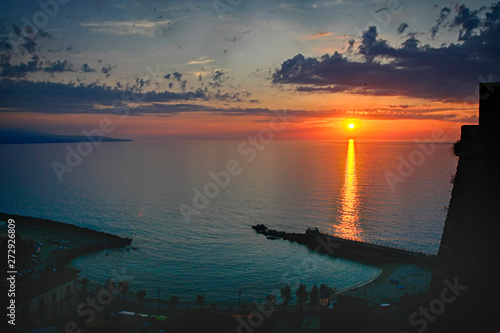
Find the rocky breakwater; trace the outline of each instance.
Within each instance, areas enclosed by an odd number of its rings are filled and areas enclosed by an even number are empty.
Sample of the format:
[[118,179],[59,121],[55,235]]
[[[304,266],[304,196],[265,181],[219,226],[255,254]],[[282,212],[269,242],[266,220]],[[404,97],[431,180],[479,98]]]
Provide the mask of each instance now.
[[251,227],[258,233],[263,235],[272,240],[281,239],[299,243],[305,245],[314,251],[326,253],[335,257],[342,257],[377,265],[381,265],[389,263],[409,263],[429,267],[434,267],[436,256],[424,253],[359,241],[346,239],[322,233],[316,228],[308,228],[305,233],[289,233],[268,228],[263,224],[259,224]]

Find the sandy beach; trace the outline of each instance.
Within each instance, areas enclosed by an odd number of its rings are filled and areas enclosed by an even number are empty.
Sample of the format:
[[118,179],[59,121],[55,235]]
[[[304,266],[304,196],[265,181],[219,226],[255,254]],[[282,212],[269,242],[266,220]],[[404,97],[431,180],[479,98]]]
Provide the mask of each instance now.
[[[413,295],[425,292],[429,289],[432,276],[432,269],[417,266],[412,264],[399,264],[388,264],[382,267],[382,271],[380,275],[371,282],[350,289],[342,292],[340,294],[366,299],[369,305],[378,305],[386,303],[393,303],[393,300],[397,300],[406,293]],[[390,279],[394,279],[392,283]]]

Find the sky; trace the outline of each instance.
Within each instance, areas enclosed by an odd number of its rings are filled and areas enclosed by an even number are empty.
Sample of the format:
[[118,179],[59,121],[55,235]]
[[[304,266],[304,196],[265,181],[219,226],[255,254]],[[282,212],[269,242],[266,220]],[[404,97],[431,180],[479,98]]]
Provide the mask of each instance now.
[[[21,1],[3,0],[0,5],[0,131],[40,132],[63,135],[78,135],[110,122],[107,136],[137,140],[180,139],[244,139],[251,135],[268,134],[271,127],[275,138],[303,140],[344,140],[348,138],[371,141],[431,139],[433,131],[443,131],[450,142],[459,138],[461,125],[478,123],[478,82],[500,81],[500,2],[483,1],[341,0],[303,0],[285,1],[263,0],[187,0],[165,1],[71,0]],[[273,118],[280,122],[279,131],[272,129]]]

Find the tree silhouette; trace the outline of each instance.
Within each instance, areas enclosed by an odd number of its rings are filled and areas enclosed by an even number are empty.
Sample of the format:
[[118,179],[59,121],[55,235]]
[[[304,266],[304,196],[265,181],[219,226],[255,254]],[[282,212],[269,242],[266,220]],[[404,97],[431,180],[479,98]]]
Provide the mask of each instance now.
[[172,296],[169,301],[169,304],[173,306],[174,310],[176,310],[176,307],[179,302],[179,300],[177,296]]
[[136,295],[137,299],[141,304],[142,306],[144,305],[144,301],[146,296],[146,291],[142,290],[139,290]]
[[198,295],[196,298],[196,304],[197,302],[200,306],[200,309],[203,305],[203,301],[204,303],[205,297],[202,295]]
[[89,283],[90,282],[88,278],[83,278],[81,281],[81,282],[83,286],[84,293],[87,293],[87,287]]
[[316,284],[314,284],[309,294],[309,297],[310,303],[312,307],[316,306],[318,304],[319,294],[319,290]]
[[285,311],[291,299],[291,288],[288,284],[283,288],[281,288],[280,293],[283,300],[283,304]]
[[334,288],[332,288],[324,284],[321,284],[319,290],[322,298],[325,297],[329,298],[335,294],[337,290],[334,286]]
[[124,280],[119,283],[119,284],[121,288],[122,298],[123,301],[125,301],[125,295],[129,288],[129,283],[126,281]]
[[265,306],[264,306],[266,311],[271,311],[271,309],[274,309],[276,304],[277,299],[275,295],[271,294],[268,294],[266,297],[266,301]]
[[270,302],[274,305],[275,305],[277,300],[276,296],[272,294],[269,294],[266,296],[266,300]]
[[299,287],[296,292],[297,306],[300,310],[301,309],[303,308],[303,304],[307,302],[308,297],[308,293],[305,285],[301,283],[299,286]]

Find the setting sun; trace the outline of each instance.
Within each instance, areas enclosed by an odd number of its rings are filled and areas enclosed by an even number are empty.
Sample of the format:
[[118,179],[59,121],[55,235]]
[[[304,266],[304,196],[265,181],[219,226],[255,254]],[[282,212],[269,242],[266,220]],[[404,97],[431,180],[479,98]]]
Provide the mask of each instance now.
[[342,126],[346,131],[350,132],[357,131],[360,129],[361,123],[359,119],[353,118],[347,118],[342,121]]

